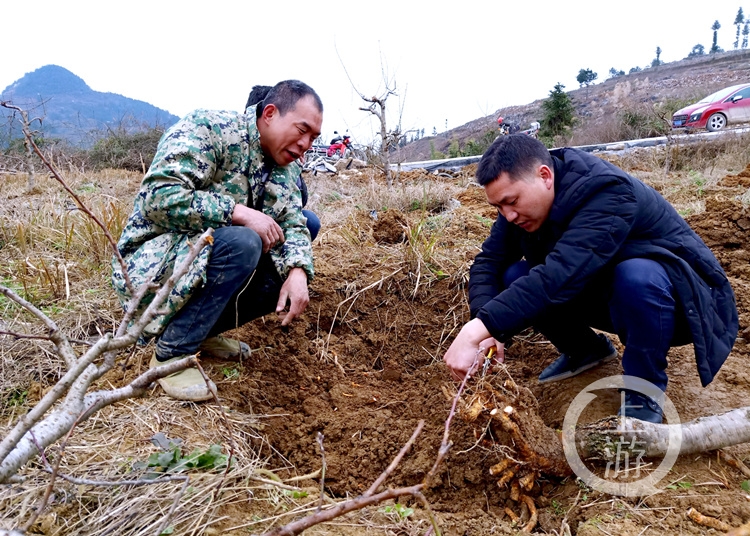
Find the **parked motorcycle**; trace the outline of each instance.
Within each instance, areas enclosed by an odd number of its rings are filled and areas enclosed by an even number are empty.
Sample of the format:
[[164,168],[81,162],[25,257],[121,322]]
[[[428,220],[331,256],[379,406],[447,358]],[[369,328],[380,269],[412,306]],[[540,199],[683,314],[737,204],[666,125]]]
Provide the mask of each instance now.
[[333,157],[338,154],[342,158],[344,157],[347,151],[350,147],[352,143],[351,138],[347,133],[341,137],[334,138],[331,142],[326,154],[329,157]]

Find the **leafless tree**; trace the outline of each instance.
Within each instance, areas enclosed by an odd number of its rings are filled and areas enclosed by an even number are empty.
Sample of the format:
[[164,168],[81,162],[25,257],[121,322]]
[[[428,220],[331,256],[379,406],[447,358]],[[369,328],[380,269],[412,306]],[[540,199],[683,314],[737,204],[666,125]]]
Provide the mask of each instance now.
[[387,183],[390,187],[393,181],[391,171],[390,152],[398,146],[400,140],[403,136],[401,125],[405,96],[401,100],[401,105],[398,111],[398,119],[395,126],[389,131],[386,112],[386,102],[391,95],[398,97],[396,78],[388,74],[387,66],[383,62],[381,56],[381,76],[384,89],[369,98],[364,92],[360,91],[352,80],[343,62],[339,56],[340,60],[352,87],[363,101],[368,104],[359,108],[359,110],[367,112],[377,118],[380,128],[379,134],[380,138],[380,146],[377,150]]
[[31,125],[37,120],[41,126],[42,122],[42,117],[35,117],[30,120],[28,111],[18,106],[14,105],[9,101],[0,101],[0,106],[13,111],[19,115],[18,120],[21,125],[22,131],[24,135],[25,161],[28,176],[27,187],[27,191],[32,191],[35,186],[34,150],[32,147],[34,136],[38,134],[38,131],[32,129]]

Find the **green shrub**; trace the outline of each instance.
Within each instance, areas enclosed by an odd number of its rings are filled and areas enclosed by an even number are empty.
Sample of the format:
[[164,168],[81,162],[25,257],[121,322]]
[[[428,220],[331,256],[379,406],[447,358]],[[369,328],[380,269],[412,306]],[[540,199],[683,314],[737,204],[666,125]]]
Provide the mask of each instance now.
[[134,132],[130,132],[122,128],[109,131],[106,137],[100,138],[88,152],[90,166],[97,170],[108,168],[145,172],[154,157],[159,140],[164,132],[162,128],[157,127]]
[[575,123],[575,109],[569,95],[563,91],[565,86],[558,82],[550,92],[549,98],[542,103],[542,107],[544,115],[541,130],[538,135],[548,147],[551,141],[567,132]]
[[434,141],[430,141],[430,159],[435,160],[447,158],[445,154],[435,149]]

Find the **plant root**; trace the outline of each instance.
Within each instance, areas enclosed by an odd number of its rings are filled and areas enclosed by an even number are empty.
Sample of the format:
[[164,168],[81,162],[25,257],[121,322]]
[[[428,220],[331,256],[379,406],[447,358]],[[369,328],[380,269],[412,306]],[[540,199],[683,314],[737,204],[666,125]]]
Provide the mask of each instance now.
[[[499,487],[510,489],[510,499],[521,507],[525,506],[529,513],[529,519],[522,528],[522,532],[531,533],[538,523],[538,514],[535,502],[530,493],[542,473],[558,476],[566,476],[572,473],[565,458],[560,439],[556,432],[545,425],[536,412],[536,401],[529,391],[520,389],[512,380],[507,379],[498,390],[483,381],[476,389],[475,394],[467,400],[461,415],[466,422],[477,422],[483,429],[475,429],[478,437],[485,436],[480,440],[492,449],[501,451],[507,456],[488,470],[492,476],[499,476],[497,483]],[[521,518],[507,506],[504,510],[515,526],[521,523]]]
[[529,511],[530,518],[526,525],[522,528],[522,532],[527,533],[531,533],[535,527],[537,523],[538,517],[537,511],[534,500],[530,496],[526,495],[521,495],[520,501],[526,505]]
[[687,515],[691,520],[700,525],[726,532],[730,531],[732,527],[729,525],[716,518],[704,515],[694,508],[690,507],[687,512]]
[[505,514],[510,518],[512,523],[517,525],[520,520],[520,517],[513,512],[510,508],[506,507],[504,509]]

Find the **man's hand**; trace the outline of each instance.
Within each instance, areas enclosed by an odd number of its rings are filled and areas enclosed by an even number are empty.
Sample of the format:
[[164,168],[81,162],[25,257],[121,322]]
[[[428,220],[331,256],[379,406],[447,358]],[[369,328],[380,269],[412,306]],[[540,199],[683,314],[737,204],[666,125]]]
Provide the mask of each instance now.
[[505,357],[504,349],[505,351],[505,344],[498,341],[492,337],[489,337],[481,342],[479,346],[480,348],[484,348],[485,350],[489,350],[494,347],[496,349],[496,353],[492,358],[492,364],[503,364]]
[[[303,312],[309,303],[309,295],[307,283],[307,274],[302,268],[296,267],[290,270],[286,280],[282,286],[277,304],[276,311],[282,321],[281,325],[286,326]],[[291,302],[288,311],[286,309],[287,301]]]
[[254,230],[260,236],[263,246],[263,253],[267,253],[274,246],[285,241],[285,237],[281,228],[273,218],[259,211],[250,208],[241,204],[237,203],[232,214],[232,224],[244,226]]
[[[484,358],[479,349],[489,340],[494,341],[484,325],[478,318],[466,323],[443,357],[453,376],[458,381],[462,380],[467,374],[472,374],[482,362]],[[504,348],[498,347],[498,358],[502,354],[504,358]],[[492,342],[489,346],[484,346],[484,350],[490,349]]]

